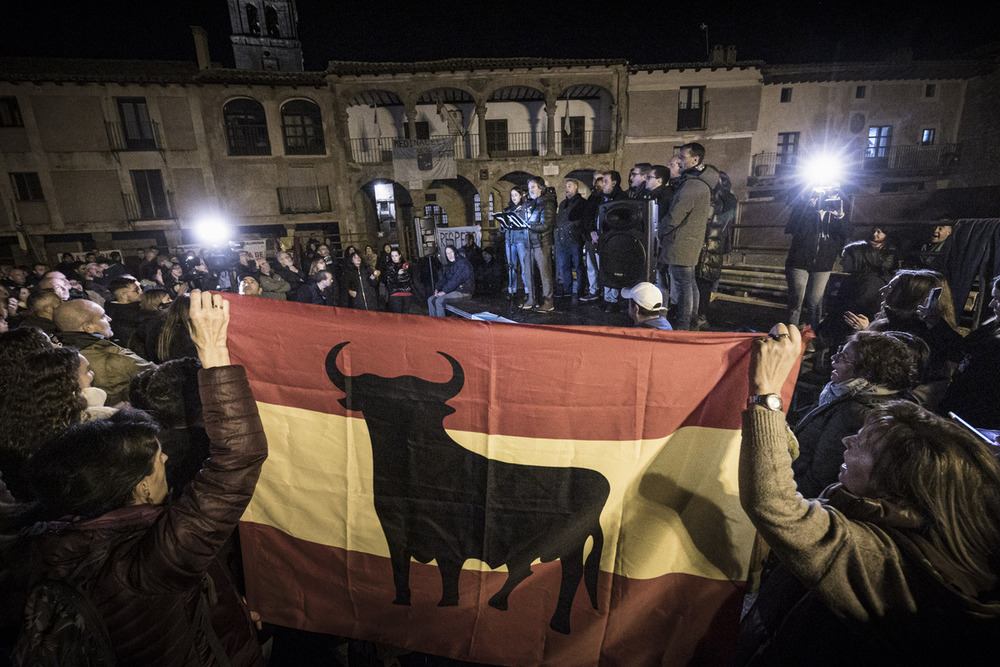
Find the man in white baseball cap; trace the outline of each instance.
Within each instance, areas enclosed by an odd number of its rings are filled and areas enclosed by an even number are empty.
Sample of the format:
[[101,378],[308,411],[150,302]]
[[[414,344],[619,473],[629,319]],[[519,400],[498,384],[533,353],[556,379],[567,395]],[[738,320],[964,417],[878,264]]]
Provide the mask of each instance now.
[[621,296],[629,300],[628,313],[638,327],[662,330],[672,330],[671,325],[663,315],[663,296],[658,287],[648,282],[640,282],[631,288],[621,290]]

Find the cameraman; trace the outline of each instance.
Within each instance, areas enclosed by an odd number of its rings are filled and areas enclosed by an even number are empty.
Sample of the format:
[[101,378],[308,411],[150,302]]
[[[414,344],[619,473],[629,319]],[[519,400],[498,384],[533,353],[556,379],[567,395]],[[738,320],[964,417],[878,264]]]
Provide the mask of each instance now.
[[809,197],[792,209],[784,233],[793,235],[785,267],[788,288],[787,319],[789,324],[798,325],[804,302],[810,312],[810,321],[814,330],[822,318],[823,296],[834,264],[846,241],[848,225],[842,197],[838,187],[813,189]]

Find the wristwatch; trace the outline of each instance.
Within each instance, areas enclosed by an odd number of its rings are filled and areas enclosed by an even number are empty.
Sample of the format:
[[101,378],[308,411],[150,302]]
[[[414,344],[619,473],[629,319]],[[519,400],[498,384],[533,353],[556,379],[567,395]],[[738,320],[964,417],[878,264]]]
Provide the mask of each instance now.
[[783,402],[779,394],[769,393],[771,394],[753,395],[749,396],[747,403],[747,407],[749,408],[755,405],[759,405],[764,407],[769,410],[779,412],[783,410]]

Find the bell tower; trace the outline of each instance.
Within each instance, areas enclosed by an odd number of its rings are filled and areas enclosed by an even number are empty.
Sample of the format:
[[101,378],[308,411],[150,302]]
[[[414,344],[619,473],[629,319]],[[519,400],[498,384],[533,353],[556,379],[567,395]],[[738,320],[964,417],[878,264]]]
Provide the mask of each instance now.
[[302,49],[297,34],[297,13],[294,0],[228,0],[230,18],[232,29],[231,40],[237,69],[295,71],[303,71]]

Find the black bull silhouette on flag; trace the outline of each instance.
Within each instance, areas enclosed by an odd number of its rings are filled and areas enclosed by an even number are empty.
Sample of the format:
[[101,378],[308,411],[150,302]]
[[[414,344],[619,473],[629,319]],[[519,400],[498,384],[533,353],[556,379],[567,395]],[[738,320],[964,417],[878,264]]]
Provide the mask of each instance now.
[[[326,371],[333,384],[347,395],[339,401],[346,409],[363,413],[370,436],[372,450],[374,506],[388,544],[396,594],[394,604],[410,605],[409,571],[411,558],[423,563],[436,559],[442,580],[442,596],[438,606],[453,606],[459,603],[459,577],[464,561],[477,558],[493,569],[506,564],[509,574],[502,588],[488,600],[492,607],[506,611],[510,592],[532,574],[531,565],[536,557],[543,562],[561,560],[561,581],[558,601],[549,626],[560,633],[570,633],[570,609],[582,578],[592,605],[597,610],[597,586],[604,539],[599,519],[610,492],[610,484],[603,475],[591,469],[514,464],[490,459],[463,448],[446,433],[442,420],[455,410],[446,403],[461,391],[465,377],[462,366],[448,354],[437,352],[451,363],[453,378],[440,384],[411,376],[386,378],[371,374],[345,376],[337,367],[337,357],[348,341],[332,347],[326,359]],[[586,538],[593,537],[593,547],[584,564]]]

